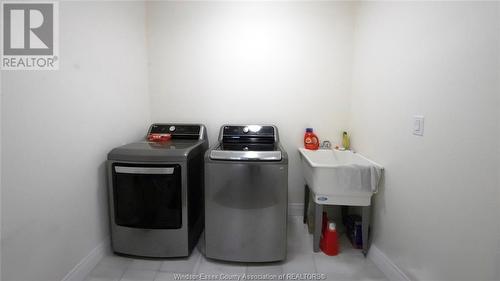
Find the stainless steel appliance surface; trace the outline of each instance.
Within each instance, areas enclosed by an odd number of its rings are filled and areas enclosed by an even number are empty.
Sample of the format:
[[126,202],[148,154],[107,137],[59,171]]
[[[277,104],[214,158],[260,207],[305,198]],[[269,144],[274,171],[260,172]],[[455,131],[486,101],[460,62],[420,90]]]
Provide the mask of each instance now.
[[177,257],[188,256],[196,244],[203,229],[204,209],[204,153],[209,148],[205,125],[193,124],[152,124],[148,132],[148,137],[154,134],[169,135],[170,140],[160,142],[144,141],[129,144],[115,148],[108,155],[108,183],[112,248],[114,252],[121,254],[149,257]]
[[209,258],[229,261],[248,262],[268,262],[286,260],[287,232],[288,161],[287,154],[279,142],[278,131],[276,127],[271,125],[223,125],[220,131],[218,143],[205,153],[205,250],[205,255]]

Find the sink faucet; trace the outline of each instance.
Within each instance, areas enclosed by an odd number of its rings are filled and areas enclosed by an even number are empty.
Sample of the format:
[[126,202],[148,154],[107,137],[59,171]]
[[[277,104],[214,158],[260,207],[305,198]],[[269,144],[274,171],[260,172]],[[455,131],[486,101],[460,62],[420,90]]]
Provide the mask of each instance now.
[[321,149],[331,149],[331,142],[328,140],[326,140],[322,142],[320,146]]

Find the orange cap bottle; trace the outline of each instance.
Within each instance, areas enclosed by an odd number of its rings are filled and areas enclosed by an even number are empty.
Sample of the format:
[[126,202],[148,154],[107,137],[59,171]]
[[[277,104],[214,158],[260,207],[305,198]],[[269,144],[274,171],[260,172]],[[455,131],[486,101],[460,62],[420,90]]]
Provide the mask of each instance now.
[[304,136],[304,147],[307,149],[311,150],[315,150],[319,149],[319,140],[317,136],[313,133],[313,128],[306,128],[306,132]]

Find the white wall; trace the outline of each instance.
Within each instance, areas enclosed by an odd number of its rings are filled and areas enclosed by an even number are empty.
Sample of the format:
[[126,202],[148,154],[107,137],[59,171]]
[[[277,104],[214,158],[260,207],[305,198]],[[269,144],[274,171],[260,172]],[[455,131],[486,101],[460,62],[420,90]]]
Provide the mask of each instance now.
[[147,93],[147,74],[144,22],[145,9],[143,3],[131,2],[118,4],[110,2],[60,2],[60,70],[47,72],[3,71],[1,75],[2,83],[2,203],[2,281],[50,281],[61,280],[75,265],[108,236],[107,203],[104,162],[108,151],[113,147],[142,137],[149,124],[149,99]]
[[[495,273],[499,234],[499,145],[500,41],[499,2],[456,2],[390,2],[386,3],[361,3],[357,11],[355,40],[352,111],[351,118],[353,146],[360,152],[384,165],[386,169],[385,185],[375,201],[374,245],[380,249],[413,280],[499,280]],[[412,136],[412,117],[415,113],[425,115],[425,136]]]
[[304,129],[309,126],[313,126],[321,139],[339,140],[341,131],[346,129],[349,111],[352,49],[352,4],[339,2],[306,3],[274,2],[152,2],[147,4],[147,15],[149,66],[149,81],[153,122],[201,122],[207,125],[212,145],[216,139],[220,126],[226,123],[273,123],[279,127],[281,140],[290,155],[289,201],[302,202],[303,179],[300,171],[297,147],[302,146]]

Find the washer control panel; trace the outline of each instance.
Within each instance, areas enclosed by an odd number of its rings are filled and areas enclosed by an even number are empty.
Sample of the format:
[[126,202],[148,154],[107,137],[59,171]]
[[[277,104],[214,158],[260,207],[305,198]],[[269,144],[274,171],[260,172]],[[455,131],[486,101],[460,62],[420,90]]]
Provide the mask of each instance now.
[[278,140],[277,131],[275,126],[269,125],[226,125],[222,127],[219,137],[219,140],[223,142],[246,142],[250,143],[257,142],[277,142]]

